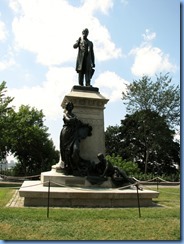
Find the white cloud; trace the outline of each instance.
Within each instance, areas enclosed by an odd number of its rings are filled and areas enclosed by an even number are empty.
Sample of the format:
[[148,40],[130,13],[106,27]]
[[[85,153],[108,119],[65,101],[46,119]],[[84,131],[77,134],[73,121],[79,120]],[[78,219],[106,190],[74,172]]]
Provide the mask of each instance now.
[[148,30],[147,28],[144,34],[142,34],[142,35],[144,39],[144,41],[148,42],[154,40],[156,37],[156,33],[154,32],[150,32],[149,28]]
[[0,71],[2,71],[8,68],[13,65],[14,65],[14,60],[12,59],[8,59],[10,60],[6,60],[0,61]]
[[9,5],[12,10],[16,13],[22,12],[21,11],[21,9],[19,4],[17,0],[9,0]]
[[[7,48],[7,47],[5,48],[1,47],[0,52],[1,53],[0,60],[0,71],[4,71],[5,70],[11,66],[15,64],[13,56],[13,51],[12,53],[11,48]],[[6,41],[8,32],[6,28],[6,26],[4,22],[0,20],[0,41],[2,42]],[[2,54],[5,53],[5,55]]]
[[115,73],[113,72],[107,71],[99,75],[99,77],[95,80],[94,85],[94,86],[99,87],[101,93],[108,99],[110,99],[110,102],[114,102],[122,98],[122,92],[125,91],[126,91],[126,84],[128,84],[128,82],[127,81],[123,79]]
[[94,42],[95,42],[94,46],[94,50],[98,60],[101,61],[103,61],[108,60],[113,58],[117,58],[121,56],[121,49],[117,48],[116,48],[115,44],[111,41],[111,37],[108,31],[105,27],[101,25],[97,19],[95,19],[94,22],[95,23],[93,27],[91,28],[93,32],[94,38]]
[[152,33],[151,34],[149,30],[146,30],[146,34],[142,34],[145,42],[140,45],[140,47],[132,49],[129,54],[134,56],[134,62],[131,68],[132,73],[137,76],[148,75],[152,76],[153,75],[158,72],[163,72],[161,71],[169,72],[173,72],[176,70],[176,66],[171,63],[169,59],[169,55],[168,54],[164,54],[162,50],[160,48],[152,46],[151,41],[156,37],[156,33]]
[[0,41],[2,41],[6,40],[7,32],[6,27],[4,23],[4,21],[3,23],[0,19]]
[[92,0],[94,1],[89,0],[85,0],[85,1],[83,0],[83,6],[83,10],[89,13],[89,12],[92,13],[96,10],[98,10],[105,14],[108,14],[109,8],[110,10],[113,6],[113,1],[111,0]]
[[35,86],[31,87],[26,86],[18,89],[17,88],[9,89],[8,94],[12,97],[14,97],[13,104],[18,109],[20,105],[24,104],[25,105],[29,105],[36,108],[40,110],[42,109],[45,116],[49,119],[55,119],[60,118],[61,112],[62,110],[60,105],[65,95],[70,92],[71,88],[76,81],[76,76],[73,71],[73,67],[63,68],[56,68],[51,67],[46,75],[46,79],[42,85]]
[[[35,86],[31,87],[25,86],[21,88],[13,88],[8,90],[8,96],[14,97],[13,104],[17,110],[21,104],[28,105],[36,108],[40,110],[42,109],[45,116],[49,119],[55,120],[61,117],[62,108],[61,107],[61,103],[65,95],[69,93],[71,89],[76,83],[77,79],[77,75],[74,71],[73,67],[61,68],[51,67],[47,73],[45,81],[40,85]],[[94,87],[99,87],[100,91],[106,98],[110,99],[110,102],[114,102],[122,98],[122,91],[126,91],[126,86],[125,86],[128,82],[123,79],[113,72],[107,71],[101,74],[100,74],[98,78],[94,81]]]
[[0,71],[1,71],[5,70],[14,65],[15,65],[15,59],[14,61],[13,51],[12,53],[11,48],[9,48],[5,56],[2,56],[0,62]]
[[40,63],[47,66],[53,65],[57,65],[72,61],[76,58],[76,50],[73,49],[73,45],[80,35],[84,28],[89,28],[90,33],[89,37],[94,42],[95,50],[95,55],[97,60],[105,60],[113,58],[116,58],[121,55],[121,50],[115,47],[115,45],[112,41],[108,29],[101,25],[97,18],[93,16],[94,11],[98,10],[105,14],[112,6],[112,0],[101,1],[85,1],[81,7],[75,7],[69,4],[68,1],[54,0],[34,0],[30,1],[20,0],[14,0],[10,5],[15,14],[15,17],[12,26],[16,42],[19,47],[27,50],[36,54],[37,60]]

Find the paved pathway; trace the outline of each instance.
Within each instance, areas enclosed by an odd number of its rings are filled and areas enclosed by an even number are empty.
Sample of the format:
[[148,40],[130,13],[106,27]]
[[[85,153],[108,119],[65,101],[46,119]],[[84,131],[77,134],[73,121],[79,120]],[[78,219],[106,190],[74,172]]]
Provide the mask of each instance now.
[[20,191],[16,190],[13,195],[12,197],[6,206],[7,207],[24,207],[24,198],[19,196],[19,192]]

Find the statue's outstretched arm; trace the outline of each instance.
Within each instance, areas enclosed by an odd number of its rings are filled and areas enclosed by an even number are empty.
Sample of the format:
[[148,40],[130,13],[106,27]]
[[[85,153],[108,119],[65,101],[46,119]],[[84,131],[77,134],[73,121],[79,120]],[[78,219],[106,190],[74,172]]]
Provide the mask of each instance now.
[[73,46],[73,48],[78,48],[81,40],[81,37],[79,37],[79,38]]

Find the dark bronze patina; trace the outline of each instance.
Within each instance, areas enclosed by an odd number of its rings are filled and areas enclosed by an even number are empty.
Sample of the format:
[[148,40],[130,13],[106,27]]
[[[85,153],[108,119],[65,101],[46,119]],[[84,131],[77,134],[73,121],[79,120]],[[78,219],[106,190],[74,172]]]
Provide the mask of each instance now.
[[84,77],[85,75],[85,80],[86,86],[91,86],[91,79],[94,73],[95,62],[95,58],[93,48],[93,43],[89,40],[87,38],[89,32],[87,28],[82,31],[82,37],[79,37],[79,38],[73,46],[74,48],[78,48],[78,54],[76,64],[76,70],[78,74],[78,77],[79,85],[84,86]]

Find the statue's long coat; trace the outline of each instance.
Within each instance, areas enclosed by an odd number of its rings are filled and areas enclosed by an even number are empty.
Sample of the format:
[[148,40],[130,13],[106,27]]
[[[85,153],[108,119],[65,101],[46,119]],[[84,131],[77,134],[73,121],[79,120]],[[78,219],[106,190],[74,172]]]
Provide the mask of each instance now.
[[[91,71],[92,67],[94,67],[95,66],[94,61],[95,57],[94,59],[93,43],[87,39],[86,41],[87,43],[87,50],[85,53],[82,49],[81,45],[80,38],[79,39],[73,46],[74,48],[78,48],[78,54],[76,64],[76,71],[79,72],[83,70],[84,70],[84,66],[83,68],[84,64],[85,66],[85,71]],[[83,62],[85,61],[85,65]]]

